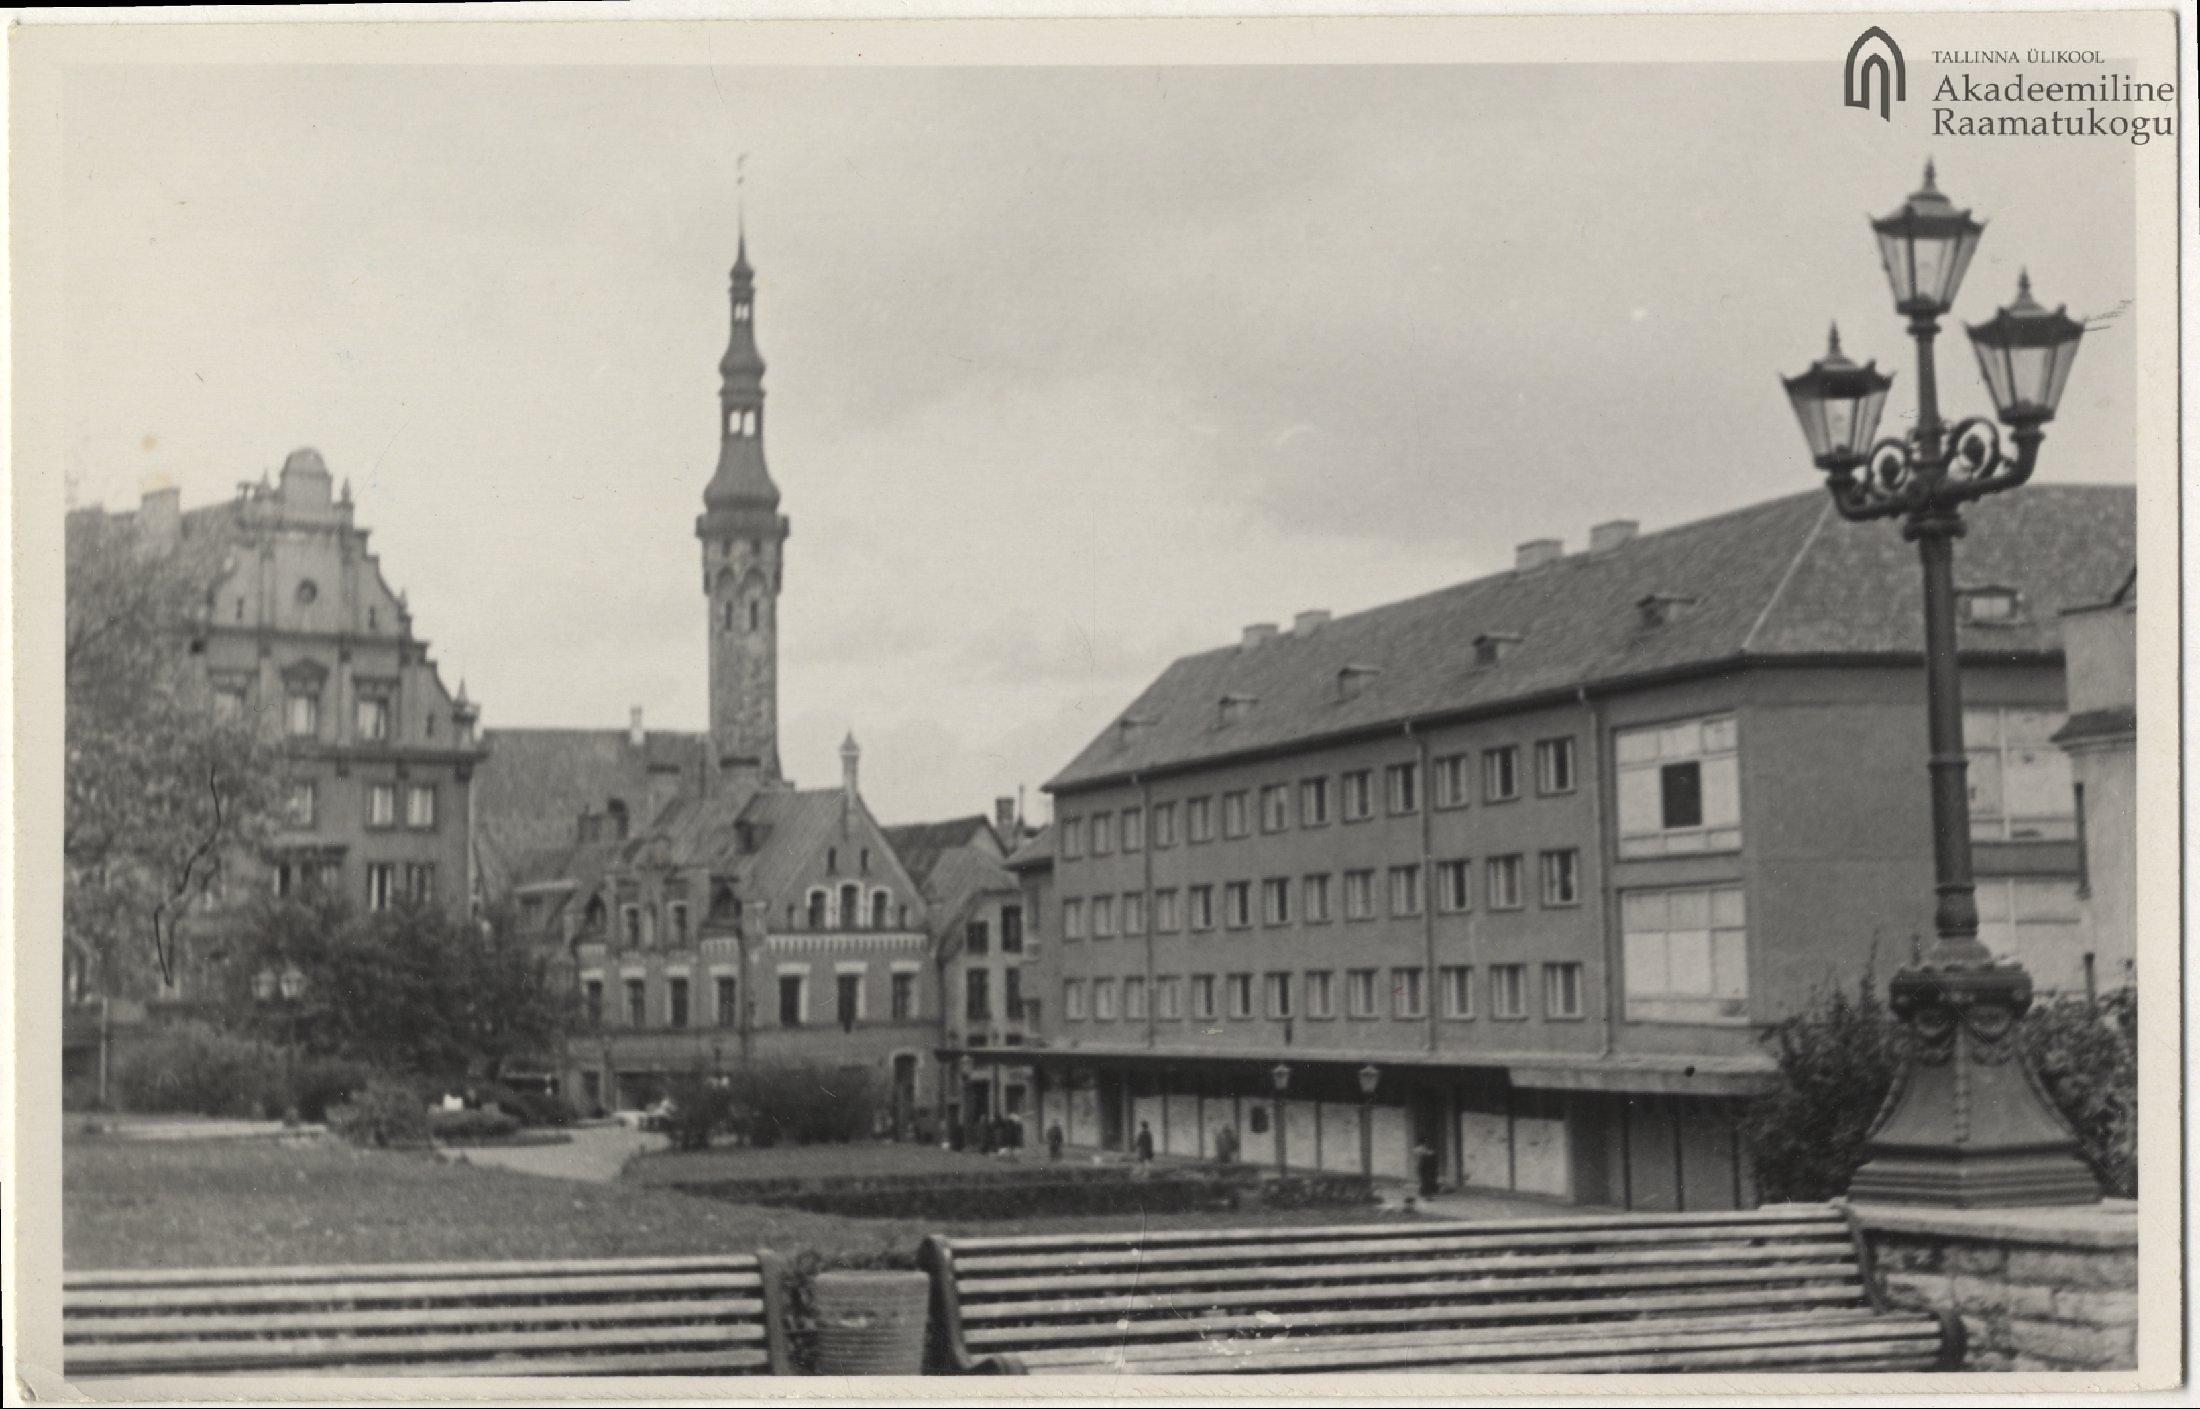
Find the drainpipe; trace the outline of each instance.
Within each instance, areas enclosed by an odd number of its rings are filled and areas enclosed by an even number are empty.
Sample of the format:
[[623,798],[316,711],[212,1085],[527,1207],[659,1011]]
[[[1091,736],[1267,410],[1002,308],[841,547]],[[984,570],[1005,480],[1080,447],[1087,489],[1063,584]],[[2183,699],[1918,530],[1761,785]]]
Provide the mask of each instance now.
[[1404,725],[1404,736],[1417,744],[1417,773],[1420,792],[1420,847],[1419,866],[1422,873],[1423,924],[1425,959],[1423,988],[1427,1050],[1434,1055],[1439,1049],[1438,1003],[1436,997],[1437,954],[1433,881],[1433,826],[1429,744],[1425,735],[1417,736],[1409,719]]
[[1141,816],[1142,897],[1143,917],[1146,1045],[1150,1051],[1157,1047],[1157,1011],[1155,943],[1151,790],[1149,782],[1134,774],[1132,781],[1139,789]]
[[1607,786],[1617,786],[1609,762],[1601,711],[1588,697],[1585,686],[1577,686],[1577,702],[1590,714],[1590,754],[1595,766],[1595,777],[1590,792],[1593,831],[1596,839],[1598,912],[1602,953],[1603,1023],[1601,1055],[1610,1057],[1616,1048],[1614,1038],[1618,1013],[1617,977],[1619,968],[1617,910],[1619,897],[1610,883],[1616,852],[1605,825],[1605,799]]

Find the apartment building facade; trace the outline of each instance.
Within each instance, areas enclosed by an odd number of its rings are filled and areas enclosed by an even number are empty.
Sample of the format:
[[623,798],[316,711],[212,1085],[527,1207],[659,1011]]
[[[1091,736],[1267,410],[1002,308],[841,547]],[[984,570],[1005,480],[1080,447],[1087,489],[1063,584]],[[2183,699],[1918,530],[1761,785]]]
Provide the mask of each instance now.
[[[1171,1153],[1208,1157],[1227,1126],[1243,1159],[1334,1170],[1404,1177],[1424,1143],[1456,1182],[1638,1209],[1727,1208],[1755,1201],[1737,1115],[1770,1069],[1759,1033],[1826,988],[1893,971],[1930,932],[1931,874],[1915,563],[1897,537],[1839,523],[1818,496],[1796,496],[1653,535],[1605,524],[1581,554],[1527,544],[1516,570],[1342,619],[1307,613],[1288,631],[1253,627],[1236,647],[1179,660],[1048,786],[1055,797],[1049,927],[1057,937],[1038,1076],[1042,1125],[1060,1120],[1072,1142],[1120,1148],[1143,1123]],[[2065,709],[2057,613],[2110,571],[2133,534],[2129,490],[2053,488],[2003,513],[1982,505],[1965,545],[1965,649],[1981,903],[1987,941],[2044,971],[2070,964],[2077,860],[2068,766],[2049,741]]]

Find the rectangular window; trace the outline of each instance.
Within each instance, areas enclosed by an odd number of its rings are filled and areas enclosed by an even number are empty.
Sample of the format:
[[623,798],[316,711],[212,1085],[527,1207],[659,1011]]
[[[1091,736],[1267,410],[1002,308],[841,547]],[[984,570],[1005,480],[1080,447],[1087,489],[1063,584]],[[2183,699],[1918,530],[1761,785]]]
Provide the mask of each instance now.
[[1488,906],[1493,910],[1522,909],[1522,858],[1517,855],[1490,857],[1485,866],[1488,894]]
[[1148,1014],[1146,981],[1141,977],[1125,977],[1122,984],[1123,994],[1124,1018],[1132,1020],[1144,1020]]
[[1091,933],[1095,940],[1113,938],[1116,932],[1115,923],[1114,898],[1107,896],[1098,896],[1090,901],[1092,926]]
[[1347,971],[1347,998],[1349,1016],[1358,1019],[1368,1019],[1377,1015],[1377,989],[1378,971],[1374,969],[1355,969]]
[[1199,1020],[1213,1019],[1216,1015],[1216,981],[1213,975],[1195,975],[1191,980],[1192,1017]]
[[1063,902],[1063,936],[1066,941],[1081,940],[1085,935],[1084,920],[1084,901],[1076,899],[1068,899]]
[[434,900],[436,867],[431,863],[410,863],[406,866],[405,879],[405,894],[415,902],[425,904]]
[[1735,717],[1728,715],[1620,731],[1615,735],[1619,844],[1623,858],[1733,850],[1740,845],[1737,734]]
[[1471,868],[1469,861],[1462,859],[1450,859],[1436,862],[1437,907],[1440,913],[1455,914],[1472,909]]
[[1470,802],[1471,786],[1471,756],[1464,753],[1457,753],[1435,759],[1435,806],[1439,809],[1453,809],[1467,806]]
[[286,731],[290,737],[312,738],[318,735],[318,694],[295,692],[287,695],[286,720]]
[[1075,1021],[1083,1020],[1086,1016],[1085,1003],[1085,984],[1083,980],[1067,979],[1063,983],[1063,1008],[1065,1019]]
[[1121,932],[1126,936],[1143,936],[1146,931],[1145,897],[1138,893],[1125,893],[1121,898]]
[[1527,1016],[1526,967],[1520,964],[1491,965],[1488,971],[1492,1017],[1499,1019],[1523,1019]]
[[390,702],[385,696],[361,695],[356,702],[357,737],[362,742],[385,741],[390,737],[392,712]]
[[[1990,878],[1977,882],[1978,940],[1999,959],[2022,961],[2033,975],[2036,991],[2054,992],[2070,982],[2071,974],[2082,974],[2084,943],[2081,927],[2083,912],[2076,883],[2068,877]],[[2128,970],[2097,975],[2099,987],[2116,987],[2128,981]]]
[[781,1027],[802,1027],[806,1016],[806,982],[802,975],[780,975],[778,985],[778,1019]]
[[1024,944],[1023,912],[1020,906],[1003,906],[1000,913],[1000,951],[1004,954],[1019,954],[1023,952]]
[[1462,966],[1445,966],[1438,971],[1443,1004],[1443,1016],[1449,1019],[1468,1019],[1474,1016],[1473,997],[1472,967]]
[[1540,856],[1542,905],[1547,906],[1571,906],[1579,903],[1579,852],[1573,849],[1542,852]]
[[1253,1006],[1252,975],[1243,973],[1234,973],[1227,976],[1226,987],[1229,1017],[1233,1019],[1247,1019],[1253,1016]]
[[1090,832],[1090,852],[1093,857],[1104,857],[1113,853],[1113,814],[1104,812],[1093,815],[1089,820]]
[[604,985],[601,979],[589,979],[584,986],[584,1014],[587,1024],[591,1026],[601,1026],[604,1018]]
[[1964,724],[1973,840],[2068,840],[2077,836],[2076,804],[2069,755],[2050,740],[2065,718],[2055,711],[2005,707],[1966,708]]
[[406,825],[414,829],[432,829],[436,824],[436,789],[431,785],[414,785],[407,788],[406,809]]
[[1164,977],[1156,980],[1155,988],[1156,1016],[1164,1020],[1179,1020],[1182,1016],[1182,991],[1181,980],[1175,977]]
[[987,1022],[992,1016],[989,970],[979,967],[973,967],[966,970],[965,977],[966,996],[965,1010],[965,1020],[969,1022]]
[[1187,800],[1186,805],[1187,838],[1190,843],[1205,843],[1213,838],[1212,800],[1206,796]]
[[1542,967],[1546,1017],[1556,1019],[1577,1019],[1583,1016],[1583,966],[1578,963],[1546,963]]
[[1390,815],[1405,815],[1420,811],[1420,776],[1418,763],[1410,762],[1388,766],[1386,770],[1386,788]]
[[990,931],[987,922],[981,919],[969,921],[965,928],[965,953],[974,956],[985,956],[990,950]]
[[1195,932],[1209,931],[1214,927],[1213,888],[1209,884],[1190,887],[1188,891],[1189,912],[1189,928]]
[[1740,1020],[1747,1017],[1748,969],[1744,893],[1740,885],[1631,891],[1623,893],[1621,908],[1627,1018],[1631,1020],[1684,1022]]
[[1391,980],[1392,1012],[1394,1017],[1402,1019],[1418,1019],[1426,1016],[1424,980],[1424,970],[1418,967],[1397,967],[1390,970]]
[[1003,971],[1002,1013],[1004,1018],[1011,1022],[1020,1021],[1024,1015],[1024,1003],[1021,991],[1021,969],[1011,967]]
[[1307,1015],[1313,1019],[1329,1019],[1335,1016],[1333,985],[1333,974],[1329,971],[1310,971],[1305,974],[1305,994]]
[[382,911],[390,908],[397,896],[397,866],[393,863],[370,863],[365,867],[366,899],[367,908],[371,911]]
[[374,784],[369,787],[367,825],[371,827],[384,828],[395,826],[397,790],[395,784]]
[[1272,972],[1263,976],[1265,1015],[1274,1021],[1294,1018],[1292,974],[1286,972]]
[[645,981],[637,978],[625,980],[628,1027],[643,1028],[648,1026]]
[[1224,836],[1228,839],[1242,838],[1249,833],[1248,798],[1244,791],[1234,791],[1222,796],[1222,823]]
[[1291,884],[1288,878],[1270,878],[1262,881],[1262,916],[1264,925],[1280,926],[1289,924],[1291,919]]
[[1484,802],[1500,802],[1514,799],[1519,796],[1518,767],[1518,750],[1516,746],[1508,745],[1485,750],[1483,754]]
[[835,975],[835,1020],[844,1032],[851,1030],[862,1018],[862,992],[863,976],[858,973],[840,973]]
[[1176,804],[1172,802],[1156,803],[1153,809],[1153,843],[1157,850],[1174,846],[1176,839]]
[[1389,887],[1390,913],[1394,916],[1418,916],[1422,910],[1422,872],[1418,865],[1392,867],[1389,871]]
[[1303,912],[1305,924],[1327,923],[1331,918],[1331,877],[1325,873],[1305,876],[1303,880]]
[[248,695],[246,687],[225,685],[217,688],[215,694],[215,714],[218,721],[228,724],[242,719],[246,711]]
[[738,990],[738,980],[730,976],[720,976],[715,979],[715,1006],[717,1027],[732,1028],[739,1026]]
[[1325,826],[1329,820],[1329,780],[1325,777],[1304,779],[1300,784],[1299,797],[1301,825],[1307,827]]
[[286,796],[285,819],[288,827],[301,830],[313,828],[317,813],[317,784],[309,779],[290,782]]
[[621,909],[626,946],[630,948],[642,946],[642,909],[636,905],[627,905]]
[[1342,775],[1341,783],[1343,795],[1343,819],[1348,822],[1364,821],[1373,815],[1373,793],[1371,775],[1367,770],[1360,770]]
[[674,947],[684,947],[690,942],[689,908],[686,902],[672,902],[668,907],[671,941]]
[[1375,916],[1375,903],[1373,897],[1374,871],[1363,869],[1344,872],[1345,917],[1349,920],[1369,920]]
[[1154,897],[1154,929],[1156,934],[1174,934],[1181,928],[1181,921],[1178,892],[1173,888],[1157,890]]
[[1126,854],[1142,852],[1144,845],[1144,811],[1139,808],[1132,808],[1122,811],[1120,820],[1121,850]]
[[1250,882],[1239,881],[1227,883],[1224,888],[1225,900],[1225,924],[1229,929],[1242,929],[1251,925]]
[[1281,832],[1290,826],[1290,791],[1288,785],[1282,784],[1264,785],[1260,791],[1261,828],[1265,833]]
[[1084,820],[1080,818],[1067,818],[1060,821],[1060,854],[1063,859],[1078,859],[1084,855]]
[[1575,791],[1574,739],[1570,737],[1541,740],[1536,744],[1537,784],[1539,794],[1549,796]]
[[669,1025],[674,1028],[686,1028],[689,1024],[689,979],[676,977],[669,980],[668,987]]
[[1113,1021],[1118,1017],[1117,1000],[1117,981],[1111,978],[1094,980],[1092,985],[1093,997],[1093,1016],[1096,1021]]

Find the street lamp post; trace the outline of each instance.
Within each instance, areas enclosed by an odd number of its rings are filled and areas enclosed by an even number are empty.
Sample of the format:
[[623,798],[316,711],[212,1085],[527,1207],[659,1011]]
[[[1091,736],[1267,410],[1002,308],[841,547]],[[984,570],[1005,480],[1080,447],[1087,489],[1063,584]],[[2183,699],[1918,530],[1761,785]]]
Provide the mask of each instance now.
[[253,988],[256,999],[275,1007],[282,1020],[285,1033],[283,1056],[284,1120],[288,1122],[296,1119],[297,1097],[295,1086],[295,1050],[298,1038],[297,1004],[306,991],[306,975],[287,961],[279,974],[271,968],[261,970],[255,977]]
[[2076,1140],[2016,1050],[2015,1029],[2032,999],[2031,979],[2019,963],[1998,963],[1977,937],[1953,572],[1953,544],[1964,532],[1961,504],[2025,484],[2034,470],[2045,424],[2052,419],[2084,328],[2060,309],[2050,312],[2032,299],[2028,277],[2020,275],[2017,299],[1968,331],[2001,423],[2009,428],[2008,452],[1992,419],[1980,416],[1943,425],[1938,402],[1932,344],[1984,228],[1938,192],[1930,164],[1922,187],[1894,213],[1872,223],[1897,306],[1918,349],[1919,384],[1917,420],[1907,436],[1872,440],[1893,377],[1843,357],[1836,331],[1825,358],[1783,384],[1839,514],[1851,522],[1899,517],[1905,539],[1917,543],[1923,572],[1924,640],[1936,901],[1934,944],[1890,981],[1890,1007],[1910,1031],[1914,1045],[1868,1138],[1866,1162],[1851,1181],[1850,1198],[1966,1207],[2095,1202],[2101,1191],[2077,1151]]
[[1371,1063],[1358,1070],[1357,1077],[1362,1097],[1359,1126],[1363,1195],[1372,1197],[1372,1142],[1371,1113],[1372,1103],[1380,1078],[1380,1070]]
[[1279,1063],[1269,1072],[1275,1095],[1273,1106],[1277,1170],[1279,1178],[1287,1178],[1286,1124],[1283,1108],[1283,1099],[1290,1083],[1291,1069],[1287,1063]]

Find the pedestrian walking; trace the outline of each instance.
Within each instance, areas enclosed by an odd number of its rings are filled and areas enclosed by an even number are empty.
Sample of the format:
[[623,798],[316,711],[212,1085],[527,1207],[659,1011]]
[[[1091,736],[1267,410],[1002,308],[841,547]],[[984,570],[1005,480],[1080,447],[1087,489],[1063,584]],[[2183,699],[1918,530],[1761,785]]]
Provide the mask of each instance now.
[[1425,1198],[1435,1195],[1438,1191],[1439,1160],[1436,1152],[1425,1139],[1416,1142],[1413,1153],[1415,1158],[1421,1196]]
[[1154,1139],[1149,1123],[1141,1121],[1136,1135],[1135,1146],[1137,1159],[1142,1163],[1150,1163],[1154,1156]]
[[1057,1161],[1063,1157],[1064,1133],[1059,1121],[1049,1124],[1045,1137],[1048,1150],[1049,1159]]

